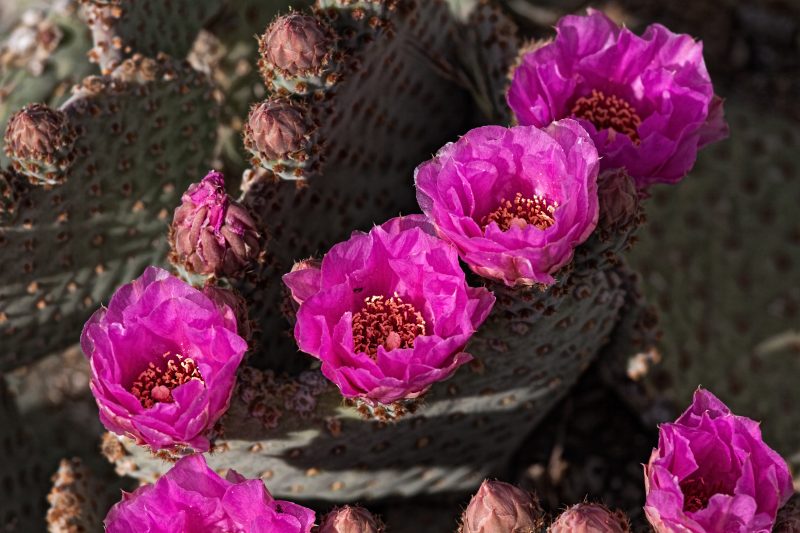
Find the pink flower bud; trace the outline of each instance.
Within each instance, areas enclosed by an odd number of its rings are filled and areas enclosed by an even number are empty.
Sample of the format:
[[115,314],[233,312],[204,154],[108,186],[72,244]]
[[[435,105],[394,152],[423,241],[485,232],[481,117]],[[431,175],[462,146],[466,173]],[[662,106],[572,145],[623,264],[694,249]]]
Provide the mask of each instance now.
[[270,160],[285,159],[292,155],[305,150],[308,146],[307,138],[309,130],[305,119],[300,109],[283,99],[269,99],[255,106],[251,109],[245,129],[245,144],[252,153],[261,159]]
[[229,198],[224,188],[224,177],[220,172],[211,171],[201,182],[191,185],[182,198],[182,204],[175,210],[170,237],[173,253],[170,261],[192,273],[220,276],[238,277],[255,261],[260,252],[260,240],[254,220],[243,206]]
[[507,483],[486,480],[472,498],[463,515],[460,533],[495,533],[499,532],[516,533],[535,533],[543,527],[543,514],[535,496]]
[[630,533],[630,527],[624,514],[619,511],[613,512],[601,504],[582,503],[573,506],[563,512],[548,529],[548,533]]
[[384,531],[383,524],[364,508],[351,506],[346,506],[336,509],[326,515],[319,529],[319,533],[380,533]]
[[65,113],[42,104],[31,104],[18,111],[9,119],[4,138],[6,155],[11,159],[16,170],[26,175],[33,184],[55,185],[64,182],[70,164],[74,158],[73,148],[76,135],[70,125]]
[[259,41],[259,51],[264,61],[270,66],[278,68],[291,75],[298,75],[311,72],[317,72],[324,64],[331,48],[332,40],[325,29],[315,17],[296,13],[292,13],[276,19],[268,28]]
[[598,179],[598,191],[600,207],[600,213],[598,226],[600,230],[610,233],[615,233],[630,227],[640,219],[639,197],[634,180],[627,173],[624,169],[615,169],[601,173]]

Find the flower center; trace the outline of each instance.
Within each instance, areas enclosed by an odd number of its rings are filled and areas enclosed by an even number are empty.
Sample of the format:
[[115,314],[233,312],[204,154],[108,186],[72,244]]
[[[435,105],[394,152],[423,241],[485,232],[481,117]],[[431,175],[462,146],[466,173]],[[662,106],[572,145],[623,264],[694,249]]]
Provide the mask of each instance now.
[[712,496],[716,494],[728,494],[721,482],[707,482],[704,478],[700,477],[699,478],[687,479],[681,482],[680,486],[684,495],[684,511],[689,512],[696,512],[706,508]]
[[185,358],[181,355],[168,352],[161,355],[167,363],[163,366],[157,366],[152,362],[148,363],[148,368],[142,371],[131,387],[131,393],[138,398],[144,408],[149,408],[159,402],[170,403],[174,401],[171,392],[175,388],[194,379],[202,381],[204,380],[192,358]]
[[491,222],[495,222],[502,231],[506,231],[514,226],[522,228],[528,225],[532,225],[541,230],[547,229],[555,223],[553,215],[558,206],[558,202],[552,202],[543,196],[535,195],[531,198],[524,197],[521,193],[517,193],[512,201],[505,199],[501,200],[499,207],[484,217],[481,221],[481,226],[485,229]]
[[627,135],[636,145],[640,143],[638,128],[641,123],[641,119],[634,108],[624,99],[614,95],[606,95],[601,91],[593,90],[591,96],[578,98],[572,109],[572,115],[586,120],[594,124],[598,130],[609,129]]
[[363,308],[353,315],[352,324],[354,347],[357,352],[364,352],[375,358],[377,354],[378,346],[384,346],[387,352],[398,348],[413,348],[415,337],[426,334],[426,326],[425,321],[421,314],[413,305],[406,303],[396,294],[388,299],[383,296],[370,296],[365,299]]

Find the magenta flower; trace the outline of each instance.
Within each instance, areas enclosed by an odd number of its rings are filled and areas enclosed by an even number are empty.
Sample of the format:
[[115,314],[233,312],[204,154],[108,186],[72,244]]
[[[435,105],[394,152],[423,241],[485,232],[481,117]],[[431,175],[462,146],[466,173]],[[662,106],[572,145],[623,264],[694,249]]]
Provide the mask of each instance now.
[[554,283],[553,273],[571,261],[575,247],[586,240],[597,224],[599,210],[597,189],[598,153],[586,132],[575,120],[561,120],[541,129],[529,126],[508,128],[489,126],[473,129],[456,142],[444,146],[433,159],[420,165],[415,172],[418,204],[435,226],[439,235],[456,246],[463,260],[479,275],[504,281],[507,285],[543,283]]
[[117,290],[107,307],[97,310],[84,327],[80,343],[91,367],[91,388],[99,408],[101,421],[110,431],[131,437],[155,449],[169,448],[175,445],[188,445],[203,452],[210,447],[204,434],[226,410],[232,393],[237,369],[247,348],[247,343],[238,334],[234,312],[227,306],[219,307],[205,295],[160,268],[148,267],[141,277]]
[[692,405],[673,423],[660,426],[659,445],[653,452],[645,469],[646,502],[645,511],[650,522],[658,533],[676,532],[687,533],[766,533],[771,531],[778,510],[789,498],[793,491],[791,476],[784,460],[763,442],[758,423],[745,417],[733,415],[725,405],[707,390],[699,389],[694,396]]
[[300,304],[294,333],[300,349],[321,360],[323,374],[337,385],[345,397],[359,397],[384,404],[421,395],[435,382],[445,379],[472,357],[462,350],[476,329],[486,318],[494,303],[494,296],[484,288],[472,288],[467,285],[455,251],[431,234],[433,230],[420,215],[394,218],[367,233],[355,232],[349,240],[336,245],[324,256],[320,268],[311,263],[284,276],[284,281]]
[[248,480],[231,469],[224,479],[207,466],[202,455],[196,454],[182,459],[154,484],[142,486],[132,493],[123,493],[123,499],[112,507],[104,522],[107,533],[128,533],[133,532],[168,533],[310,533],[315,519],[314,511],[291,502],[274,500],[261,480]]
[[588,16],[565,16],[559,21],[555,40],[525,55],[515,72],[508,96],[508,102],[520,124],[543,127],[555,120],[570,117],[578,119],[589,132],[601,155],[602,170],[624,167],[642,189],[656,182],[675,183],[684,177],[694,165],[698,149],[727,136],[721,101],[715,94],[702,55],[702,44],[685,35],[674,34],[659,24],[649,26],[641,38],[626,28],[621,28],[599,11],[589,10]]

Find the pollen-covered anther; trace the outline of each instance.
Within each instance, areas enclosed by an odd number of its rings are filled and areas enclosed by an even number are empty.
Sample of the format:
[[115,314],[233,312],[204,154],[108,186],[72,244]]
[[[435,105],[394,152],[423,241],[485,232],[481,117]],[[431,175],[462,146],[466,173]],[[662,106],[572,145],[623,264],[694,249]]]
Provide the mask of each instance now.
[[401,297],[396,294],[388,299],[381,295],[370,296],[365,299],[363,308],[353,315],[352,326],[355,352],[364,352],[374,358],[377,354],[378,346],[383,346],[388,351],[400,348],[413,348],[416,337],[426,333],[426,323],[422,315],[412,304],[404,302]]
[[491,222],[495,222],[502,231],[506,231],[513,227],[523,228],[530,224],[541,230],[547,229],[555,223],[554,213],[558,207],[558,202],[550,201],[543,196],[534,195],[530,198],[525,197],[521,193],[517,193],[513,200],[503,199],[498,207],[483,218],[480,225],[485,229]]
[[683,480],[680,485],[684,495],[684,510],[687,512],[697,512],[707,507],[710,499],[716,494],[730,494],[725,489],[720,482],[713,483],[708,483],[701,477]]
[[599,130],[610,129],[628,136],[634,144],[640,144],[638,129],[642,122],[640,116],[629,102],[622,98],[615,95],[608,95],[598,90],[593,90],[591,96],[577,98],[571,112],[573,116],[584,119],[592,123]]
[[174,401],[171,392],[175,388],[188,382],[193,379],[204,381],[196,364],[192,358],[185,358],[181,355],[168,352],[163,354],[165,365],[159,366],[152,362],[148,363],[148,368],[142,371],[131,387],[131,393],[139,400],[143,407],[150,408],[159,402],[170,403]]

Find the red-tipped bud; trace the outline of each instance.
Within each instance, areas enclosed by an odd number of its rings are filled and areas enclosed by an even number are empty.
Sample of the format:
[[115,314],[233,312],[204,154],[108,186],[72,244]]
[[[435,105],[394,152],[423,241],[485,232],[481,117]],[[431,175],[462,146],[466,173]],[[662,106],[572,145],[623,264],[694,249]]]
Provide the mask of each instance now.
[[599,504],[583,503],[572,506],[561,514],[548,529],[548,533],[629,533],[631,530],[627,519],[621,511],[612,512],[606,507]]
[[64,181],[68,167],[74,157],[72,152],[75,139],[75,135],[64,112],[53,109],[43,104],[30,104],[14,114],[9,120],[4,137],[6,155],[13,161],[15,169],[27,176],[32,183],[53,185]]
[[245,144],[252,153],[263,160],[273,160],[284,159],[308,147],[308,140],[309,128],[305,118],[299,109],[284,99],[269,99],[255,106],[251,109],[245,129]]
[[238,277],[259,257],[261,241],[254,221],[244,206],[229,198],[224,188],[224,178],[221,173],[211,171],[201,182],[191,185],[182,198],[182,203],[175,211],[171,229],[172,263],[190,273],[230,277]]
[[601,230],[610,234],[630,229],[640,220],[639,197],[634,181],[623,168],[603,172],[598,179],[598,191],[600,212],[598,225]]
[[384,531],[383,524],[364,508],[353,506],[344,506],[330,512],[323,520],[322,524],[319,529],[319,533],[380,533]]
[[460,533],[494,533],[498,532],[517,533],[537,533],[543,525],[543,513],[535,496],[507,483],[486,480],[472,498],[463,515]]
[[312,72],[317,72],[324,66],[332,46],[332,40],[326,30],[315,17],[296,13],[277,18],[270,25],[259,41],[259,50],[267,65],[281,70],[290,75],[299,75]]

